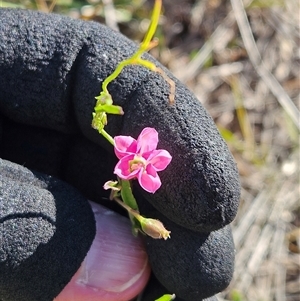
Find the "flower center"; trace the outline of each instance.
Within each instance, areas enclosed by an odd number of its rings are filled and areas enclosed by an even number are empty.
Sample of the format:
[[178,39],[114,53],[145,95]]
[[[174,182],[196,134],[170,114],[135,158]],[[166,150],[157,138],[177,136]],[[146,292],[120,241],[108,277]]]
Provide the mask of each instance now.
[[129,160],[130,172],[133,172],[134,170],[141,169],[141,167],[144,171],[145,170],[147,163],[145,159],[141,156],[137,155],[135,155],[134,159],[130,161]]

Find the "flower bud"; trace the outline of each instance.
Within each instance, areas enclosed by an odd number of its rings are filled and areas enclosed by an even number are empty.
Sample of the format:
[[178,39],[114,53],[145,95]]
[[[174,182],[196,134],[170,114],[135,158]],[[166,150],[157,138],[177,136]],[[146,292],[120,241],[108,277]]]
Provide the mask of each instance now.
[[166,229],[163,224],[159,220],[148,218],[144,218],[141,220],[139,220],[141,227],[144,233],[155,239],[160,239],[162,238],[166,240],[166,239],[170,238],[170,234],[171,232],[167,230]]

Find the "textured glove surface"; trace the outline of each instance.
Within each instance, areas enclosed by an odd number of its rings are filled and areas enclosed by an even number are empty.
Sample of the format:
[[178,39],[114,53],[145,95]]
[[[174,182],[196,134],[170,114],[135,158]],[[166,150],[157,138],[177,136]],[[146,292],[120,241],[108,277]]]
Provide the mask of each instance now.
[[[0,134],[0,156],[41,172],[57,176],[74,186],[85,196],[97,202],[106,195],[100,186],[111,177],[115,159],[110,145],[91,128],[91,113],[95,104],[95,96],[99,94],[100,84],[115,68],[118,63],[136,50],[136,45],[121,35],[99,24],[76,20],[52,14],[18,10],[0,9]],[[163,185],[155,194],[148,194],[135,185],[135,189],[145,201],[152,204],[154,214],[163,214],[172,228],[172,240],[179,236],[181,244],[171,248],[169,253],[156,249],[157,241],[147,239],[147,249],[157,277],[166,287],[176,286],[182,298],[186,298],[183,282],[190,282],[194,287],[188,287],[194,294],[191,300],[211,296],[226,286],[231,278],[233,265],[233,245],[228,224],[233,220],[238,207],[240,188],[236,166],[226,144],[220,136],[212,120],[200,103],[189,90],[164,69],[176,85],[175,105],[170,105],[168,100],[169,86],[161,76],[142,67],[132,66],[126,68],[116,80],[108,86],[116,104],[121,105],[125,112],[124,117],[110,115],[107,131],[113,135],[120,134],[130,135],[136,138],[145,126],[155,127],[159,134],[159,148],[165,148],[174,156],[170,166],[160,174]],[[178,285],[167,282],[166,257],[173,260],[173,268],[183,269],[190,256],[206,261],[209,268],[205,271],[205,263],[200,273],[197,265],[188,264],[189,271]],[[196,282],[206,275],[215,279],[209,287],[201,288]],[[223,268],[219,257],[224,253],[227,265]],[[213,259],[207,250],[211,250],[217,260],[212,267]],[[144,55],[162,69],[159,63],[149,56]],[[191,249],[191,238],[197,237]],[[217,240],[217,247],[212,247]]]
[[7,301],[41,300],[46,301],[52,301],[69,281],[78,269],[86,254],[89,249],[95,235],[95,223],[93,213],[88,202],[72,187],[50,176],[46,176],[38,173],[33,173],[26,168],[8,161],[0,159],[0,283],[0,300]]

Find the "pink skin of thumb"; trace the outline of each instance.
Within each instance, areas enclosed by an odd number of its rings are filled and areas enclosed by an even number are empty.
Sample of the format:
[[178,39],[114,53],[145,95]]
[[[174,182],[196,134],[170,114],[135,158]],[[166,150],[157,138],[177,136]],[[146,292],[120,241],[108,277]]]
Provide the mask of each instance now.
[[131,225],[129,220],[95,203],[91,203],[96,221],[96,236],[89,251],[80,268],[63,290],[53,301],[100,301],[126,301],[130,300],[139,294],[146,285],[150,275],[150,268],[148,262],[148,258],[142,240],[138,237],[134,237],[131,232]]

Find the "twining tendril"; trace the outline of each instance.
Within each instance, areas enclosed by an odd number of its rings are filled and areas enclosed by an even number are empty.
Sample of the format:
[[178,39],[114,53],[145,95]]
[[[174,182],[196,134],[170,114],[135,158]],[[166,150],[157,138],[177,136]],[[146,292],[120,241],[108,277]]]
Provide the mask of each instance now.
[[107,114],[114,114],[123,115],[124,113],[121,107],[113,104],[112,98],[108,90],[108,84],[115,80],[125,67],[129,65],[139,65],[158,73],[167,81],[170,86],[169,103],[174,105],[175,99],[175,84],[173,80],[168,77],[166,73],[152,62],[141,58],[144,52],[146,52],[158,45],[158,40],[153,38],[158,25],[161,8],[162,4],[162,0],[156,0],[154,6],[151,19],[151,23],[143,40],[136,52],[130,57],[120,62],[112,74],[105,79],[102,84],[102,90],[99,96],[95,97],[97,101],[92,114],[93,117],[92,122],[92,127],[105,137],[109,142],[113,144],[113,140],[104,129],[107,124]]

